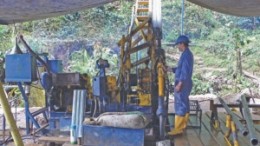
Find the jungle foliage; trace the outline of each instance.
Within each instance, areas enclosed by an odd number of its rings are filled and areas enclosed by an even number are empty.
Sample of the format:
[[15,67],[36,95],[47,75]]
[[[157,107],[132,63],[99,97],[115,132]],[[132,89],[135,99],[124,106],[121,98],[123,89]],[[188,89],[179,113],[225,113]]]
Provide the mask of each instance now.
[[[132,8],[134,0],[121,1],[116,2],[95,8],[89,9],[79,12],[57,17],[6,26],[0,26],[0,49],[2,58],[7,50],[14,46],[14,37],[18,34],[23,34],[33,49],[38,53],[49,52],[51,58],[60,59],[65,61],[65,71],[73,71],[84,72],[94,76],[97,72],[95,65],[95,60],[102,58],[108,59],[111,65],[110,74],[117,74],[118,70],[118,56],[119,50],[116,44],[122,35],[127,33],[131,18]],[[203,65],[206,67],[210,66],[228,69],[221,74],[232,79],[232,75],[236,74],[237,68],[237,52],[239,48],[241,63],[241,67],[245,70],[256,72],[260,72],[260,62],[258,58],[260,54],[258,41],[260,38],[260,17],[238,17],[226,15],[202,8],[191,3],[185,1],[185,15],[184,22],[185,34],[191,38],[192,42],[192,48],[195,55],[203,59]],[[181,26],[181,0],[163,0],[163,43],[168,43],[173,41],[180,34]],[[210,81],[199,76],[194,75],[194,86],[193,93],[208,93],[213,87]],[[164,46],[166,52],[173,48]],[[243,77],[243,84],[246,81]]]

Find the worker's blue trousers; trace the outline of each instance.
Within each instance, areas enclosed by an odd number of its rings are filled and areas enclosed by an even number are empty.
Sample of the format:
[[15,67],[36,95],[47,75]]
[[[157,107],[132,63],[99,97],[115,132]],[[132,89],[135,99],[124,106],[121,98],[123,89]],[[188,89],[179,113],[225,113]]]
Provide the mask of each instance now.
[[[178,91],[174,90],[174,100],[175,98],[174,102],[175,110],[176,115],[183,116],[187,113],[189,113],[190,109],[189,102],[189,96],[191,92],[192,88],[192,81],[190,80],[191,81],[187,81],[183,82],[182,86],[181,91],[177,92]],[[175,82],[175,87],[178,83],[179,82]]]

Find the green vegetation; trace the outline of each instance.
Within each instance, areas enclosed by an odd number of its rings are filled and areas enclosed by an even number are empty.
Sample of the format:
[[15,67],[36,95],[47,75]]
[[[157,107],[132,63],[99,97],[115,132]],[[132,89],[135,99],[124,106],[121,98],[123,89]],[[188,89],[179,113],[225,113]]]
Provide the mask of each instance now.
[[[117,43],[123,34],[127,33],[128,28],[131,18],[131,12],[134,1],[119,1],[96,8],[88,9],[84,11],[58,17],[7,26],[0,26],[0,50],[3,54],[14,45],[14,36],[19,33],[23,34],[28,42],[35,51],[40,53],[45,52],[49,52],[50,57],[63,60],[65,71],[75,71],[87,73],[93,76],[97,73],[95,66],[95,61],[100,58],[108,59],[111,66],[107,73],[112,74],[117,74],[118,70],[118,52]],[[237,76],[239,68],[260,76],[260,62],[258,58],[260,45],[259,41],[260,37],[260,17],[238,17],[225,15],[205,9],[188,2],[185,3],[185,34],[191,38],[192,42],[191,48],[194,53],[195,59],[195,71],[193,79],[194,83],[193,94],[214,93],[236,92],[232,89],[236,86],[240,90],[247,87],[256,87],[249,80],[242,75]],[[163,43],[167,43],[173,41],[180,34],[181,8],[181,0],[163,0]],[[165,50],[171,55],[167,59],[169,65],[174,65],[177,61],[170,57],[178,52],[173,48],[164,46]],[[172,82],[173,80],[173,75],[169,75]],[[238,58],[240,58],[241,66],[240,66]]]

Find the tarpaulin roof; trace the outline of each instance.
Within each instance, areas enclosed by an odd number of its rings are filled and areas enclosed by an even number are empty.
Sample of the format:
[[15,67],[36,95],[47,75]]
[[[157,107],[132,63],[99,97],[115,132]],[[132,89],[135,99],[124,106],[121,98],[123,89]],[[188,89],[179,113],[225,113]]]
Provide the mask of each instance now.
[[[62,15],[73,12],[102,5],[110,2],[117,1],[115,0],[0,0],[0,24],[10,24],[18,22],[23,22],[25,21],[41,19],[50,17]],[[260,0],[187,0],[193,3],[212,10],[228,14],[240,16],[260,16]]]
[[83,9],[90,8],[98,6],[103,5],[110,2],[117,1],[115,0],[0,0],[0,24],[10,24],[18,22],[23,22],[25,21],[41,19],[51,17],[62,15],[74,12],[76,12]]
[[241,16],[260,16],[260,0],[187,0],[193,3],[209,9],[219,12],[232,15]]

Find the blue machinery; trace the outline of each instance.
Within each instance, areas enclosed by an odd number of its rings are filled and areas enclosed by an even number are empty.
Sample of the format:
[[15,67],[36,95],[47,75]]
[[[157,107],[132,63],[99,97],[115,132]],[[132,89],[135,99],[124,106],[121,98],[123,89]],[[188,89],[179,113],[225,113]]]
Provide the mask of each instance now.
[[12,55],[7,55],[6,58],[6,76],[5,80],[6,82],[10,82],[17,83],[18,87],[21,92],[24,101],[26,122],[26,133],[29,134],[30,132],[30,123],[31,123],[37,128],[36,132],[42,130],[48,126],[49,125],[44,125],[42,128],[35,119],[34,117],[42,113],[44,117],[47,121],[47,117],[45,108],[41,109],[38,111],[31,113],[29,109],[29,105],[28,98],[23,87],[22,83],[29,83],[35,80],[36,78],[36,61],[34,57],[32,55],[28,54],[14,54]]
[[[168,105],[168,83],[167,76],[163,70],[165,63],[165,58],[164,51],[161,47],[161,17],[160,19],[161,10],[157,8],[152,8],[155,6],[160,7],[162,1],[158,0],[149,1],[137,0],[135,14],[128,35],[122,37],[118,44],[121,48],[120,57],[120,69],[118,77],[106,75],[105,70],[109,65],[107,60],[101,59],[97,60],[96,65],[99,70],[99,74],[92,79],[92,86],[90,81],[90,77],[85,74],[75,73],[62,73],[60,62],[43,59],[33,52],[22,37],[19,38],[29,53],[23,54],[18,50],[19,54],[6,55],[6,82],[17,83],[25,102],[26,126],[27,134],[29,134],[30,122],[36,127],[37,131],[43,131],[48,126],[50,131],[55,130],[66,131],[78,129],[78,131],[82,130],[82,135],[72,134],[77,136],[72,139],[73,142],[80,137],[83,145],[112,146],[126,146],[131,145],[136,146],[140,146],[144,145],[144,140],[147,135],[155,141],[165,139],[165,129]],[[75,119],[75,115],[80,114],[75,111],[82,113],[82,109],[77,109],[80,102],[75,100],[75,90],[86,90],[84,95],[86,99],[84,102],[86,109],[82,117],[96,117],[106,112],[124,112],[139,111],[145,114],[147,118],[151,121],[145,128],[136,129],[112,127],[83,124],[81,129],[74,123],[82,122],[82,119]],[[43,109],[34,113],[30,113],[29,108],[28,98],[21,84],[29,85],[36,80],[40,80],[43,87],[46,93],[46,107]],[[42,113],[49,124],[41,127],[33,117]],[[42,72],[37,78],[37,64],[45,67],[45,72]],[[139,56],[133,60],[133,55]],[[152,16],[150,15],[151,11],[155,11]]]

